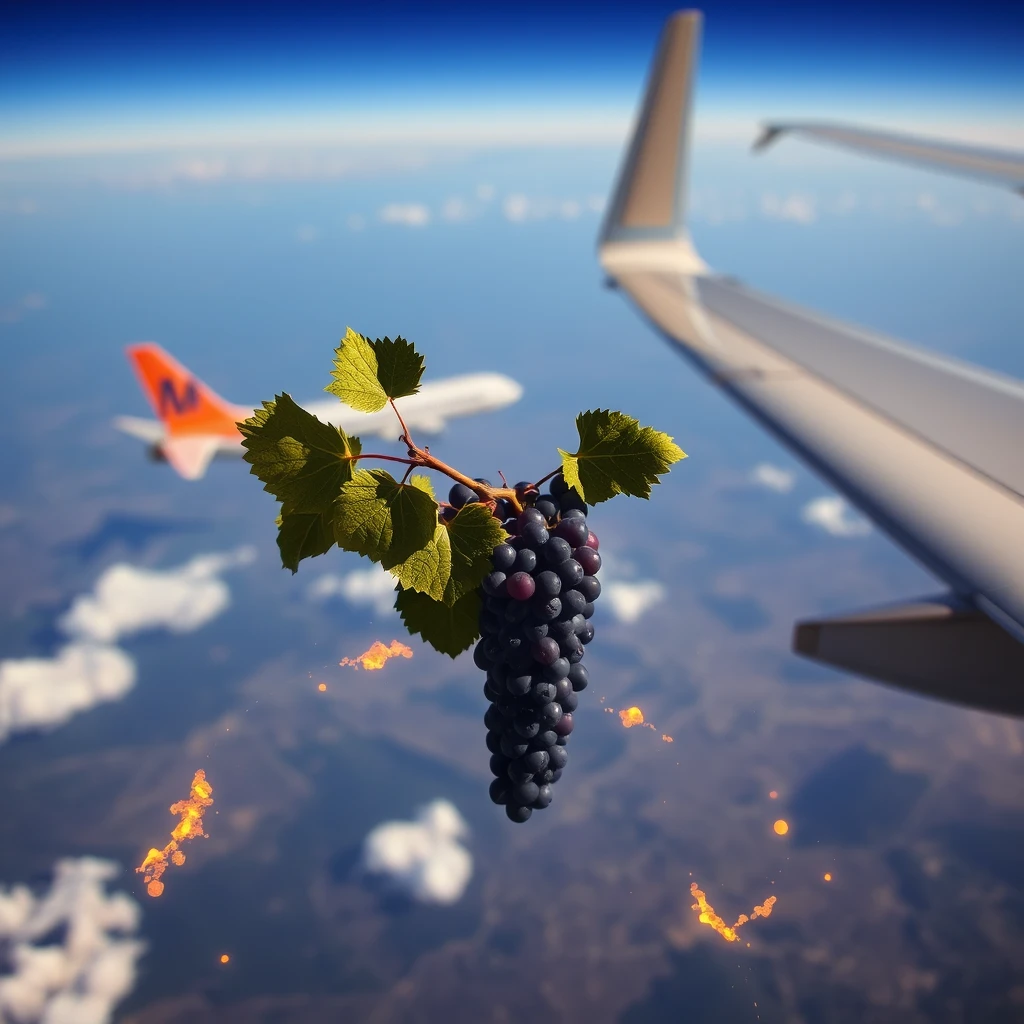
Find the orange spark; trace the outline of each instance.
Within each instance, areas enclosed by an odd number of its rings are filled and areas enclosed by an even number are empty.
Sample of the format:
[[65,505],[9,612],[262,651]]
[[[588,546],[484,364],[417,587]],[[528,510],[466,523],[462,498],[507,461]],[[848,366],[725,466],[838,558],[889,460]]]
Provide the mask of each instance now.
[[223,965],[230,961],[230,956],[227,954],[222,954],[220,957],[220,961]]
[[707,900],[706,893],[699,888],[696,882],[692,882],[690,887],[691,895],[698,901],[692,905],[692,909],[699,911],[699,922],[710,926],[728,942],[734,942],[740,940],[736,930],[757,917],[769,917],[778,897],[771,896],[762,904],[754,907],[749,917],[742,913],[731,928],[714,910]]
[[413,656],[412,649],[396,640],[392,640],[390,647],[379,641],[375,641],[368,651],[352,659],[346,657],[339,662],[340,666],[362,667],[367,670],[380,670],[389,658],[400,656],[408,659]]
[[164,883],[160,880],[170,862],[180,867],[185,861],[185,854],[178,848],[180,843],[198,836],[207,837],[203,829],[203,811],[213,804],[212,787],[206,779],[204,770],[197,770],[192,781],[189,797],[170,806],[170,813],[181,816],[173,831],[171,841],[161,850],[151,848],[142,864],[135,871],[143,873],[148,893],[151,897],[159,897],[164,890]]
[[625,729],[631,727],[644,724],[644,715],[639,707],[634,706],[620,711],[619,716]]
[[669,743],[673,743],[674,739],[670,736],[664,733],[661,738],[663,742]]
[[773,790],[768,793],[770,799],[775,800],[773,799],[777,799],[778,795],[777,791]]
[[789,825],[784,819],[780,819],[774,822],[773,828],[776,834],[782,836],[788,833],[789,829]]
[[824,877],[824,881],[829,882],[832,880],[832,874],[828,872],[826,872],[823,877]]
[[324,692],[328,689],[326,683],[322,682],[318,684],[318,689],[320,692]]

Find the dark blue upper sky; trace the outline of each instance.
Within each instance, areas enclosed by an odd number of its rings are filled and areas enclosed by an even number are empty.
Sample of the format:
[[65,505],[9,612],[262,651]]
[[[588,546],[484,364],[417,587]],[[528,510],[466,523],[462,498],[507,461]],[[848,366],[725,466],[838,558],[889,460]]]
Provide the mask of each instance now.
[[[405,103],[413,92],[422,101],[524,100],[553,94],[562,100],[625,101],[631,106],[664,17],[677,5],[663,2],[457,5],[393,3],[379,4],[94,4],[20,3],[6,9],[0,45],[0,110],[16,120],[33,113],[140,106],[189,107],[202,100],[220,103],[369,96],[378,104]],[[867,3],[767,3],[727,0],[707,3],[701,87],[722,102],[760,87],[799,93],[822,86],[870,98],[894,87],[1012,110],[1024,94],[1024,7],[989,2],[971,5]]]

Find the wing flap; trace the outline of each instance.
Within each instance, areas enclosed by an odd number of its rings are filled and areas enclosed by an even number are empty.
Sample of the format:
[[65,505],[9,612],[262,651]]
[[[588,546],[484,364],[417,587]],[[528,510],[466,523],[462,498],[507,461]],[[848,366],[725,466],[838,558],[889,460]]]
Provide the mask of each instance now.
[[203,477],[210,463],[222,446],[222,440],[216,437],[198,435],[184,436],[167,438],[160,447],[167,460],[184,479],[195,480]]

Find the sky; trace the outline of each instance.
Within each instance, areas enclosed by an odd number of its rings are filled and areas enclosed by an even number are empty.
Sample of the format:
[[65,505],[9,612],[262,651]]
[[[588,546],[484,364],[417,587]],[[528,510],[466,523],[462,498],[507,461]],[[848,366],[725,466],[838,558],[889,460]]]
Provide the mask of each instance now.
[[[933,592],[937,583],[692,370],[601,277],[594,244],[664,7],[430,8],[269,7],[24,5],[7,10],[0,42],[0,434],[4,474],[0,514],[0,775],[12,781],[0,795],[0,1008],[30,1021],[69,1004],[83,1021],[146,1024],[279,1020],[521,1020],[541,1009],[548,1019],[633,1024],[692,1021],[943,1022],[1014,1019],[1024,990],[1021,849],[1023,730],[1019,722],[921,699],[805,662],[789,653],[793,622]],[[154,339],[230,401],[323,398],[332,349],[348,324],[373,336],[403,333],[425,354],[428,378],[495,369],[523,383],[521,403],[449,426],[430,446],[471,475],[522,477],[550,470],[580,408],[619,408],[671,434],[688,454],[647,502],[618,498],[591,513],[606,566],[569,766],[551,807],[519,829],[489,803],[481,675],[467,655],[453,663],[406,636],[390,607],[388,578],[337,551],[288,574],[277,562],[273,504],[241,462],[217,461],[202,481],[184,482],[111,425],[115,415],[149,416],[122,348]],[[1020,24],[995,8],[721,6],[708,9],[688,215],[696,247],[711,266],[779,298],[1020,378],[1022,201],[1008,192],[789,139],[756,158],[748,152],[758,119],[808,111],[1010,145],[1021,138]],[[197,768],[214,788],[205,831],[152,899],[134,868],[167,837]],[[694,882],[729,923],[775,894],[772,916],[745,924],[744,943],[728,944],[692,911]],[[338,663],[396,638],[413,650],[373,674]],[[625,728],[616,712],[635,704],[656,729]],[[29,968],[50,958],[65,981],[50,983]]]

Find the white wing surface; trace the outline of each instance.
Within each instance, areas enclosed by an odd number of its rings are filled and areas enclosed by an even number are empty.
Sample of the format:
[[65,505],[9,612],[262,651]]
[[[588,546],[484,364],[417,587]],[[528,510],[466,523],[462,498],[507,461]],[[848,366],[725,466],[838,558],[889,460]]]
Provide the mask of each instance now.
[[650,320],[698,368],[950,588],[947,595],[856,616],[799,624],[793,640],[798,653],[898,686],[1004,713],[1024,714],[1024,457],[1024,384],[774,301],[708,269],[694,250],[685,227],[685,185],[691,91],[699,48],[702,15],[692,10],[671,16],[663,32],[636,128],[600,238],[599,257],[606,272]]

